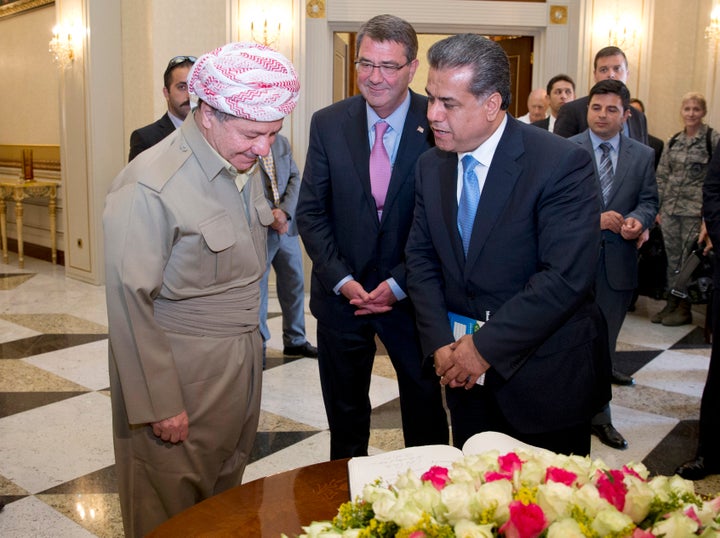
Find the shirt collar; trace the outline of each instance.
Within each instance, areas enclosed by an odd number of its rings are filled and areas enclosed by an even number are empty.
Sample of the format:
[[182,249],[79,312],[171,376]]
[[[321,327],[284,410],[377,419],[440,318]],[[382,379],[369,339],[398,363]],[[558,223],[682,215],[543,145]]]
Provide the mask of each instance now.
[[174,115],[168,110],[167,114],[172,123],[176,129],[180,128],[184,121],[180,118]]
[[368,126],[367,124],[368,132],[371,131],[376,122],[382,119],[397,133],[401,133],[404,125],[406,116],[410,106],[410,92],[408,91],[405,98],[401,104],[386,118],[380,118],[373,108],[366,102],[367,118]]
[[594,134],[592,130],[588,129],[588,131],[593,148],[594,151],[597,151],[600,144],[605,143],[609,143],[615,152],[617,153],[619,148],[620,140],[620,133],[616,134],[615,136],[608,140],[601,139],[601,138]]

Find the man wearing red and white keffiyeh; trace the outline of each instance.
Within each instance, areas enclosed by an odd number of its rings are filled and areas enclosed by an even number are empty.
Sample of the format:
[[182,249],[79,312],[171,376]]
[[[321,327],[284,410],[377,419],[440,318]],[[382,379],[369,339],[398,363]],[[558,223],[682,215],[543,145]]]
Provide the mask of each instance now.
[[263,343],[258,329],[260,284],[266,265],[266,228],[274,219],[266,200],[256,160],[267,154],[284,120],[298,102],[299,83],[293,65],[281,54],[256,44],[230,43],[199,58],[188,75],[189,92],[198,98],[198,105],[175,132],[134,159],[115,179],[106,200],[104,217],[111,390],[116,466],[125,536],[143,536],[165,520],[204,499],[239,484],[255,439],[259,417]]

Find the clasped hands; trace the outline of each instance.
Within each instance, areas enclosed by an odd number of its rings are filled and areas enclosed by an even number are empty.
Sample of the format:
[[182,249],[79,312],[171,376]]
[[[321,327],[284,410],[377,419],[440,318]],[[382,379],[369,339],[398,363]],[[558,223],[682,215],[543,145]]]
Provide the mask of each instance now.
[[348,299],[351,304],[357,307],[355,314],[357,316],[382,313],[392,310],[392,306],[397,300],[390,287],[386,281],[381,282],[374,290],[367,292],[359,282],[355,280],[349,280],[340,288],[340,292]]
[[638,240],[638,249],[647,238],[643,228],[642,223],[632,216],[627,218],[615,211],[606,211],[601,214],[601,230],[608,230],[614,233],[619,234],[626,240]]
[[465,335],[456,341],[440,348],[434,352],[434,365],[436,374],[440,377],[440,383],[451,388],[463,387],[468,390],[474,387],[479,377],[490,368],[490,364],[484,359],[475,346],[471,335]]

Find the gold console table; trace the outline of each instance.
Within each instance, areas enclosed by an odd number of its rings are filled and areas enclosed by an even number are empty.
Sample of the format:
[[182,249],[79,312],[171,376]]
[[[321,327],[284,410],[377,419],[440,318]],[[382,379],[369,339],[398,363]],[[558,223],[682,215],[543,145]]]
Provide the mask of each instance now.
[[24,268],[23,223],[23,201],[28,198],[45,198],[49,199],[48,208],[50,220],[51,250],[53,265],[57,260],[56,227],[57,191],[58,183],[50,181],[22,181],[6,179],[0,179],[0,230],[2,238],[2,249],[3,263],[8,264],[6,208],[6,200],[11,200],[15,202],[15,208],[18,251],[18,264],[19,268]]

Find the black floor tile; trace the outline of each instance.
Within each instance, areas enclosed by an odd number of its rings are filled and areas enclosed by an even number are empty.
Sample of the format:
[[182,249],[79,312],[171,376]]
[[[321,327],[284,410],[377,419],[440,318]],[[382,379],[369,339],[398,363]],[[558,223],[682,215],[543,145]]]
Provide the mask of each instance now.
[[255,441],[248,463],[251,463],[290,446],[318,433],[317,431],[293,431],[289,432],[258,432]]
[[38,354],[45,353],[102,340],[107,339],[107,334],[44,334],[0,344],[0,359],[20,359]]
[[710,348],[711,344],[706,341],[704,328],[699,327],[694,327],[694,329],[684,337],[674,344],[670,349],[687,349]]
[[654,359],[664,351],[662,350],[639,350],[635,351],[617,351],[615,355],[614,365],[616,369],[625,374],[631,376]]
[[643,462],[652,475],[673,475],[676,468],[686,461],[693,458],[696,452],[699,428],[699,420],[685,420],[679,422],[668,434],[646,457]]
[[14,414],[44,406],[87,393],[92,391],[75,391],[71,392],[0,392],[0,418],[6,417]]

